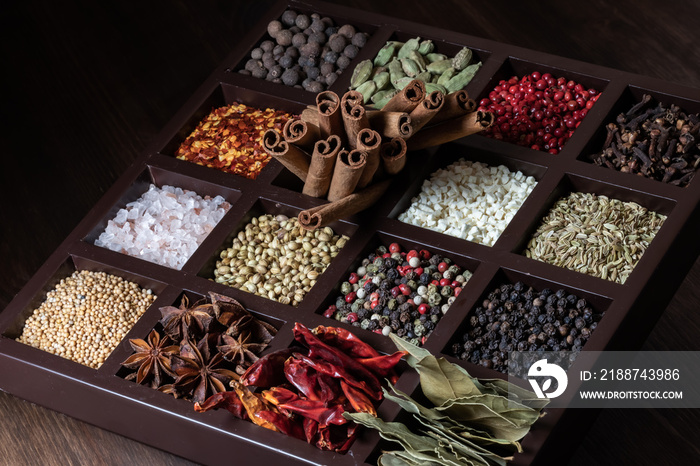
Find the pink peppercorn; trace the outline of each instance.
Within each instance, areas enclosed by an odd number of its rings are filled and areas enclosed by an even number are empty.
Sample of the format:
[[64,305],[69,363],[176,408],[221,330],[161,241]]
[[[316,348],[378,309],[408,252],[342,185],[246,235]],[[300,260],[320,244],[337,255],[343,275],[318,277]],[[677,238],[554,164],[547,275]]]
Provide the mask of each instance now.
[[486,136],[554,154],[559,153],[599,96],[595,89],[585,89],[582,84],[561,77],[556,79],[549,73],[542,74],[536,71],[521,78],[512,77],[508,80],[501,80],[487,96],[479,101],[479,110],[493,112],[497,117],[494,125],[484,132]]
[[337,307],[334,305],[332,305],[328,307],[328,309],[323,313],[324,317],[328,318],[332,318],[336,312],[337,311]]

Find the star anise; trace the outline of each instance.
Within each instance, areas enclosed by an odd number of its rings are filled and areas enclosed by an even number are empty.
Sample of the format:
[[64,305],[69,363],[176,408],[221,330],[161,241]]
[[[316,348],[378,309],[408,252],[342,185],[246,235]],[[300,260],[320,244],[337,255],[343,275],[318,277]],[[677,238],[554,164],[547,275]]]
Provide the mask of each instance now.
[[171,387],[164,387],[166,392],[185,397],[192,395],[192,401],[201,403],[211,395],[226,391],[229,381],[240,378],[236,373],[221,366],[226,362],[220,352],[211,356],[210,345],[211,336],[207,334],[195,346],[188,338],[184,339],[180,346],[180,354],[172,358],[172,370],[177,374],[177,378]]
[[249,312],[236,300],[227,296],[209,292],[218,322],[228,328],[225,333],[230,336],[235,338],[241,335],[245,335],[250,334],[252,340],[258,343],[269,343],[277,332],[277,330],[274,326],[255,317]]
[[241,376],[248,367],[259,359],[259,355],[267,346],[267,342],[257,342],[254,340],[250,342],[252,334],[248,333],[240,333],[237,338],[227,335],[222,335],[221,339],[224,344],[216,347],[226,360],[237,364],[236,371]]
[[214,310],[212,305],[208,303],[203,299],[196,302],[190,307],[188,297],[184,294],[181,303],[179,307],[167,306],[160,308],[162,318],[160,322],[163,326],[166,333],[175,341],[180,341],[191,336],[198,337],[209,332],[210,326],[214,318]]
[[137,383],[142,384],[148,383],[153,388],[158,388],[162,384],[164,373],[173,377],[176,376],[171,367],[171,357],[179,352],[179,347],[176,345],[168,345],[172,342],[168,336],[161,337],[157,330],[152,330],[147,338],[148,342],[141,339],[130,339],[129,341],[135,353],[121,364],[130,369],[138,369],[137,371],[128,375],[125,379],[130,380],[135,378]]

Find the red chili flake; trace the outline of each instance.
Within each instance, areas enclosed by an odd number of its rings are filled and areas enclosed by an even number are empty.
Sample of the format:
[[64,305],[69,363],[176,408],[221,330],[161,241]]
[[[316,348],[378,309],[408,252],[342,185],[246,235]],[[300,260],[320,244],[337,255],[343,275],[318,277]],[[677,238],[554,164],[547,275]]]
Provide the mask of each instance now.
[[175,154],[177,158],[242,176],[254,180],[270,160],[270,156],[262,149],[262,137],[267,128],[274,127],[281,131],[287,120],[296,116],[281,111],[268,108],[264,110],[253,108],[236,102],[231,105],[214,109],[199,123],[197,127],[182,143]]

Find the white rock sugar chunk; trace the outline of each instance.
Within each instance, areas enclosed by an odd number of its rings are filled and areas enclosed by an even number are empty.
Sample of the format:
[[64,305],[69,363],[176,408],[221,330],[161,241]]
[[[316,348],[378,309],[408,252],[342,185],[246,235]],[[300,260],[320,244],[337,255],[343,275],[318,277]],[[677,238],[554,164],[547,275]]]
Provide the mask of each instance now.
[[400,221],[490,246],[494,244],[537,183],[532,176],[525,176],[521,171],[511,172],[506,166],[491,166],[478,162],[472,162],[461,159],[444,169],[439,169],[423,182],[421,192],[413,198],[411,206],[398,217]]
[[107,227],[95,242],[95,245],[180,270],[206,237],[232,206],[221,196],[203,198],[195,192],[165,185],[161,189],[151,184],[149,190],[137,200],[129,203],[117,213],[114,219],[108,221]]

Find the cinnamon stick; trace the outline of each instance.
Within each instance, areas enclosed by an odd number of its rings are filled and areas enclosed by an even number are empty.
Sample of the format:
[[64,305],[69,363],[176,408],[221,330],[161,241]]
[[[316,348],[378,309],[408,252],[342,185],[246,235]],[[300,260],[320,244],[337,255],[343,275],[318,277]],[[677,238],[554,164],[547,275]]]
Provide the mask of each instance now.
[[333,134],[342,135],[343,124],[340,106],[341,106],[341,100],[335,92],[331,91],[324,91],[317,94],[316,99],[316,104],[318,111],[318,124],[320,131],[320,137],[324,139]]
[[450,93],[445,96],[444,103],[439,112],[435,115],[431,121],[431,124],[436,124],[443,121],[459,117],[472,112],[476,110],[477,106],[476,102],[472,99],[470,99],[467,92],[463,90],[460,90],[455,92]]
[[347,143],[352,149],[356,148],[358,133],[363,129],[369,127],[369,123],[363,103],[363,98],[362,94],[356,91],[348,91],[343,96],[341,100],[341,113],[347,139]]
[[303,110],[300,115],[301,120],[316,126],[320,126],[319,113],[317,106],[309,106]]
[[366,164],[357,184],[357,187],[361,189],[367,186],[371,181],[380,163],[381,136],[377,131],[367,128],[365,128],[358,133],[357,144],[357,149],[363,151],[367,154],[366,159]]
[[411,118],[407,112],[389,112],[382,110],[366,111],[370,127],[376,130],[378,133],[387,138],[399,137],[407,139],[414,133]]
[[307,177],[302,192],[304,194],[315,197],[324,197],[328,192],[334,167],[336,162],[337,155],[341,147],[341,143],[340,138],[336,135],[331,135],[325,140],[321,139],[314,144],[314,148]]
[[392,112],[403,112],[410,113],[419,103],[423,101],[426,92],[424,83],[420,80],[413,80],[401,91],[389,100],[382,109],[383,111]]
[[314,230],[325,226],[340,219],[350,216],[362,211],[375,204],[385,193],[391,183],[391,180],[387,180],[380,183],[376,183],[356,193],[351,194],[339,200],[335,201],[306,210],[300,212],[298,219],[301,226],[307,230]]
[[433,91],[425,97],[425,98],[410,114],[410,118],[414,135],[418,131],[435,117],[443,106],[445,100],[444,95],[441,91]]
[[354,149],[351,151],[342,150],[338,152],[336,161],[332,176],[328,193],[328,200],[333,201],[338,200],[351,194],[355,189],[366,163],[367,155],[364,151]]
[[306,149],[312,147],[315,141],[319,140],[320,134],[318,126],[312,124],[298,119],[290,119],[285,124],[282,131],[283,136],[286,142],[290,144],[294,144],[299,147]]
[[303,181],[305,181],[309,170],[309,156],[299,148],[284,141],[280,133],[273,129],[269,129],[264,133],[262,143],[265,151],[285,166],[289,170],[297,176]]
[[401,138],[393,138],[388,142],[382,144],[380,152],[382,164],[386,173],[393,175],[399,172],[404,168],[406,161],[407,144],[405,140]]
[[485,129],[492,125],[494,121],[494,115],[490,112],[475,111],[461,117],[452,119],[423,129],[409,140],[408,149],[412,151],[448,142],[476,133]]

